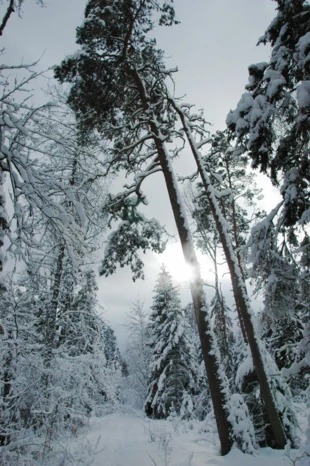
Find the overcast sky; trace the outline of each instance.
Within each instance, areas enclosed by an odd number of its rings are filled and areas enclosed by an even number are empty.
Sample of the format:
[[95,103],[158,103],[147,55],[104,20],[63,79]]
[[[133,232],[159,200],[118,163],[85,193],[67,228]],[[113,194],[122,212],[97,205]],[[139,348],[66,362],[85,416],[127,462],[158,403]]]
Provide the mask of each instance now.
[[[268,60],[270,51],[266,46],[256,47],[256,43],[275,15],[275,2],[268,0],[175,0],[175,6],[180,25],[170,28],[157,28],[154,32],[160,47],[165,50],[168,67],[178,67],[179,71],[175,76],[176,92],[179,96],[186,94],[185,100],[204,109],[207,120],[214,124],[213,129],[224,129],[226,116],[229,110],[235,107],[244,89],[247,79],[247,69],[250,64]],[[6,47],[6,52],[2,59],[4,63],[33,62],[42,56],[39,66],[43,69],[60,63],[62,59],[76,50],[75,39],[75,29],[82,21],[86,0],[45,0],[46,8],[40,8],[34,0],[25,0],[22,20],[15,13],[10,20],[1,40],[1,48]],[[146,255],[145,281],[132,282],[129,271],[122,268],[116,275],[108,278],[98,278],[100,303],[105,309],[105,316],[112,324],[120,340],[120,345],[124,346],[124,331],[121,324],[133,301],[139,296],[149,306],[151,302],[152,291],[161,262],[165,262],[177,281],[180,277],[179,271],[182,267],[181,249],[177,243],[171,243],[162,258],[150,253]],[[156,218],[175,235],[175,228],[165,188],[160,174],[157,174],[143,186],[149,201],[147,216]],[[196,170],[189,154],[185,153],[175,166],[179,175],[186,175]],[[263,185],[266,192],[266,205],[269,210],[276,201],[276,193],[265,181]],[[183,302],[189,301],[189,293],[187,289],[182,289]],[[1,13],[8,2],[4,0],[4,4],[0,8]],[[205,264],[204,271],[209,268]]]

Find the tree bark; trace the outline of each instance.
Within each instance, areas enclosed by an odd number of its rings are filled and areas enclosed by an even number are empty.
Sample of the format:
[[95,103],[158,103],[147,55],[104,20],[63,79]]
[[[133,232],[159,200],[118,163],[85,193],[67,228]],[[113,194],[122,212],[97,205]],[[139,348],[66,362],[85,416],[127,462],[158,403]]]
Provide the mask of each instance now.
[[285,432],[282,424],[280,416],[276,408],[275,403],[268,380],[251,318],[251,312],[245,283],[236,257],[233,251],[232,245],[230,240],[220,208],[213,192],[211,183],[202,163],[201,157],[194,140],[187,118],[171,98],[172,104],[179,115],[200,175],[203,183],[210,206],[223,247],[226,260],[229,270],[231,278],[234,298],[242,320],[247,337],[259,383],[260,384],[261,394],[265,404],[269,419],[274,435],[277,448],[283,449],[287,443]]

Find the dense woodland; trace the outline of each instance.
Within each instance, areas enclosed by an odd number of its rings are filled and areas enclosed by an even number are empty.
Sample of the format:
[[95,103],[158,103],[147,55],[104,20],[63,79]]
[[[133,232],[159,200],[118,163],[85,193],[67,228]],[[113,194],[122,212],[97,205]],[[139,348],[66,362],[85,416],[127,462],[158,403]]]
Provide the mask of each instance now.
[[[258,42],[272,45],[270,62],[249,65],[249,81],[235,109],[228,113],[225,129],[213,132],[202,111],[180,98],[173,80],[177,71],[166,68],[164,53],[151,35],[155,26],[174,27],[178,22],[173,0],[88,0],[83,23],[76,28],[79,51],[53,68],[57,84],[48,90],[47,104],[34,107],[28,95],[42,73],[40,63],[0,66],[1,93],[0,100],[0,226],[1,265],[0,304],[0,464],[17,465],[49,465],[74,464],[74,459],[62,460],[61,440],[84,433],[89,419],[130,404],[152,419],[215,420],[223,456],[235,445],[249,454],[266,445],[274,449],[299,448],[297,465],[310,464],[310,414],[306,434],[298,429],[298,406],[309,407],[310,399],[310,156],[310,6],[308,0],[276,0],[276,16]],[[142,188],[157,171],[163,175],[170,201],[166,207],[174,218],[185,260],[193,272],[189,282],[192,301],[183,307],[180,292],[164,264],[159,271],[150,310],[138,299],[124,320],[129,337],[125,355],[120,353],[112,327],[105,320],[97,298],[96,260],[101,257],[100,276],[117,273],[118,267],[130,266],[133,280],[143,278],[143,252],[164,252],[168,231],[155,218],[147,218],[140,208],[148,204]],[[278,190],[282,200],[266,212],[259,207],[263,193],[257,180],[257,171],[263,172]],[[186,151],[198,169],[180,182],[175,173],[173,161]],[[5,14],[0,23],[0,35],[5,35],[11,17],[27,6],[27,0],[7,0]],[[205,288],[196,254],[199,249],[213,265],[214,281]],[[225,261],[233,295],[233,306],[228,306],[218,267]],[[110,190],[111,180],[126,178],[122,191],[114,195]],[[254,313],[250,301],[263,296],[263,309]]]

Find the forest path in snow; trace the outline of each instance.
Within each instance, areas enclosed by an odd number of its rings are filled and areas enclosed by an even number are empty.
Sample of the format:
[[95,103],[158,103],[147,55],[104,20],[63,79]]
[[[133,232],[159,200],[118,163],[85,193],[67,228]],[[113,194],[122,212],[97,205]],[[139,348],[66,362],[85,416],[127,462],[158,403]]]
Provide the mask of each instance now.
[[218,446],[213,443],[213,439],[208,440],[205,433],[199,433],[198,429],[185,428],[185,424],[167,421],[153,421],[144,417],[139,413],[132,414],[117,412],[101,418],[92,419],[90,429],[87,438],[90,443],[97,444],[97,452],[92,466],[221,466],[284,466],[288,464],[282,451],[273,450],[269,448],[261,449],[253,456],[243,454],[235,448],[225,457],[219,456]]

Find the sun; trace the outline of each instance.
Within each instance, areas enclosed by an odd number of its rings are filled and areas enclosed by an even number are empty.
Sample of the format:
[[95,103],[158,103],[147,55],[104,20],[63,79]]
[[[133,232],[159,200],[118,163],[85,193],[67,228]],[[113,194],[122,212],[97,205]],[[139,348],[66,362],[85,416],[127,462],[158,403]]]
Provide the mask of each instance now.
[[193,277],[193,272],[190,266],[186,264],[184,259],[183,254],[181,247],[178,243],[168,244],[165,251],[158,257],[158,261],[166,266],[167,270],[171,275],[174,282],[181,283],[190,281]]
[[[168,244],[164,253],[158,256],[158,260],[161,264],[163,263],[172,277],[174,282],[178,283],[189,282],[194,278],[193,268],[187,264],[184,259],[182,249],[179,243]],[[198,259],[200,263],[200,267],[202,278],[205,280],[210,280],[211,277],[210,274],[209,266],[206,260],[206,256],[204,256],[198,253]]]

